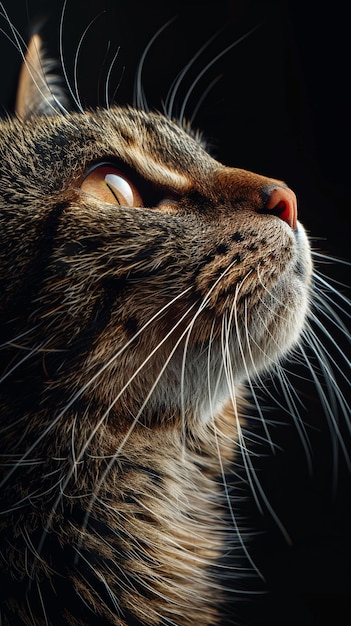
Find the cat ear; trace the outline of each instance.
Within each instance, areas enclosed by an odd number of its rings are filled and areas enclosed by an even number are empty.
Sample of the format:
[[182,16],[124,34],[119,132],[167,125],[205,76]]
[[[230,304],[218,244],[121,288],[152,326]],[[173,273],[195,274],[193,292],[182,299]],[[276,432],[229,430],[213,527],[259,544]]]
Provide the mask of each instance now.
[[35,33],[30,40],[20,73],[15,108],[16,115],[22,119],[26,119],[32,116],[43,115],[54,115],[58,113],[66,112],[67,98],[61,85],[58,76],[52,73],[53,62],[43,54],[41,37]]

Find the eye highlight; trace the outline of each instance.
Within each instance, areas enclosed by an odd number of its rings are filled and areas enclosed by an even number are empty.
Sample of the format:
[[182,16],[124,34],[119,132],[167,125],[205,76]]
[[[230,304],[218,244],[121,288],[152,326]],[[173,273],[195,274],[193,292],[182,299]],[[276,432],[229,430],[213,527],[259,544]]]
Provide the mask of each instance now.
[[102,163],[91,167],[88,171],[80,186],[81,190],[99,200],[103,202],[117,205],[125,207],[143,207],[143,201],[138,191],[132,182],[126,177],[122,171],[112,164]]

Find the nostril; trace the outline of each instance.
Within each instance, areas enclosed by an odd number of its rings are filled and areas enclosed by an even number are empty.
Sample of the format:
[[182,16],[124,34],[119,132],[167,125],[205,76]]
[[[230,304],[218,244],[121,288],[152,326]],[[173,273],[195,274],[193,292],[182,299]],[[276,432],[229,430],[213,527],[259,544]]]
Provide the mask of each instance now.
[[296,229],[297,217],[297,201],[295,193],[289,187],[276,187],[269,190],[269,198],[264,211],[266,213],[270,213],[277,216],[287,223],[288,223],[291,228]]

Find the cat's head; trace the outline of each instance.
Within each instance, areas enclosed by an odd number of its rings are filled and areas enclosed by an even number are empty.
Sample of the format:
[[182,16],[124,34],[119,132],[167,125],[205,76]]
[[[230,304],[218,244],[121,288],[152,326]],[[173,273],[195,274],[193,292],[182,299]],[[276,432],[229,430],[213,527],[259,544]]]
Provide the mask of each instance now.
[[218,163],[206,151],[201,143],[177,124],[159,114],[118,107],[80,113],[67,113],[53,82],[43,76],[39,38],[33,38],[22,74],[15,118],[1,122],[0,200],[1,212],[0,306],[2,341],[9,348],[4,353],[8,395],[14,394],[20,382],[22,396],[15,399],[15,411],[24,404],[30,412],[46,406],[69,413],[79,403],[101,414],[109,413],[110,424],[127,423],[135,418],[147,421],[178,418],[205,420],[214,414],[240,381],[274,365],[299,339],[308,307],[311,264],[308,242],[303,228],[296,219],[296,197],[282,182]]

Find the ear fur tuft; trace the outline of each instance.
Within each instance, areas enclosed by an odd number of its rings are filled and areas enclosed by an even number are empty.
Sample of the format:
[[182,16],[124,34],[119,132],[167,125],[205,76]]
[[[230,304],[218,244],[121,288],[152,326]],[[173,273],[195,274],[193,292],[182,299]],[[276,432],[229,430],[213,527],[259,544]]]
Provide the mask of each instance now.
[[54,115],[66,111],[67,98],[61,85],[58,76],[52,73],[53,63],[50,59],[46,58],[43,52],[42,39],[36,32],[30,39],[20,73],[15,108],[15,112],[18,117],[22,119],[27,119],[32,116],[43,115]]

